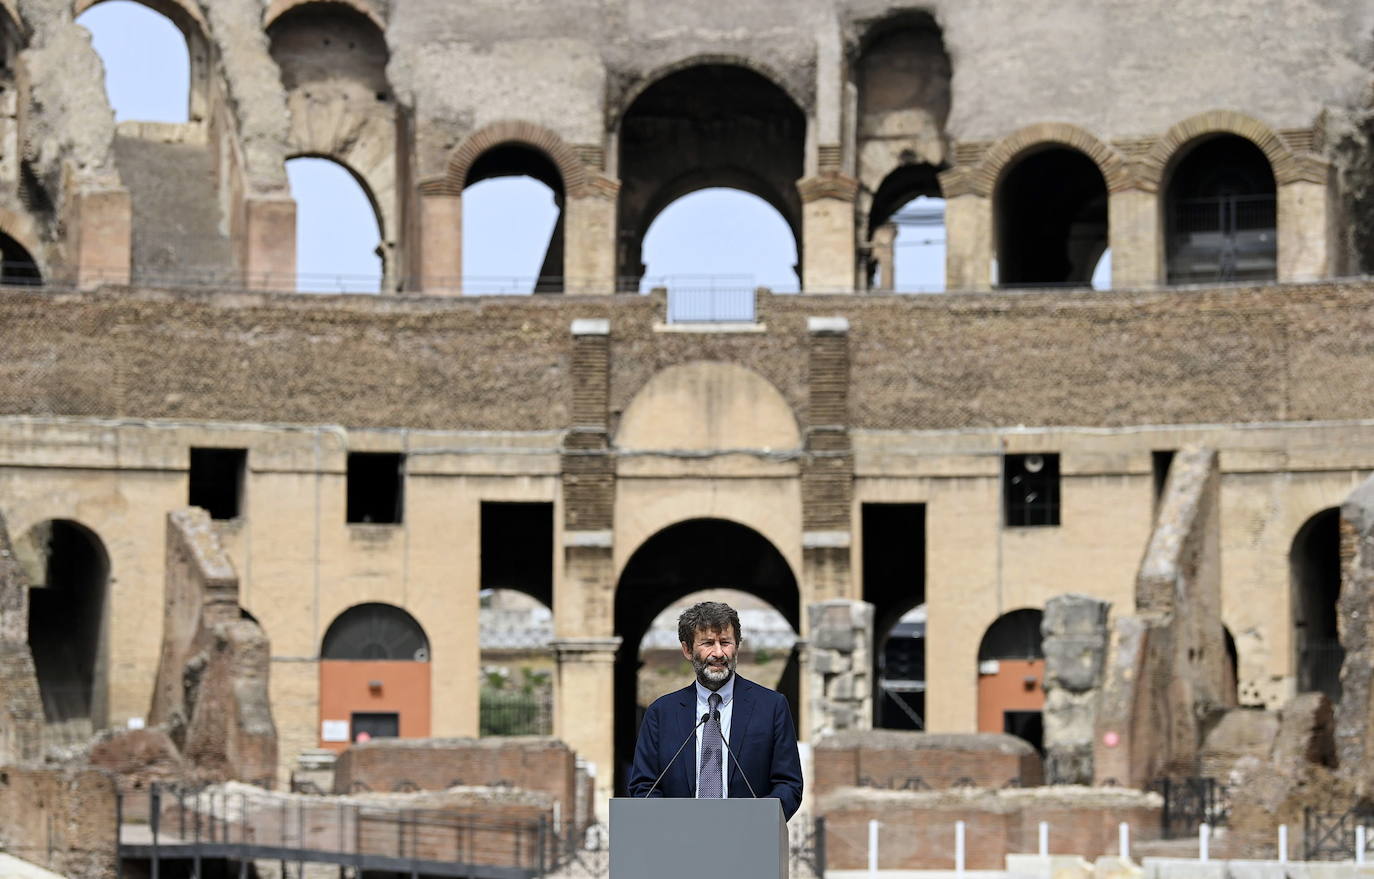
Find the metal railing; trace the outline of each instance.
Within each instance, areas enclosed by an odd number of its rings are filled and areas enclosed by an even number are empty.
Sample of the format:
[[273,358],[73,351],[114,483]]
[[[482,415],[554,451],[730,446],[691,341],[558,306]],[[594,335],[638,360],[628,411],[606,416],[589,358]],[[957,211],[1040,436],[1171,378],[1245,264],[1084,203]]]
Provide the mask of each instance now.
[[485,692],[481,696],[479,726],[481,736],[552,735],[551,694],[528,696],[517,693],[512,694]]
[[1161,826],[1163,839],[1181,839],[1195,837],[1202,823],[1215,828],[1228,824],[1230,806],[1228,792],[1214,777],[1160,777],[1149,788],[1160,794],[1163,801],[1161,813]]
[[480,877],[484,879],[529,879],[545,875],[549,868],[549,821],[542,815],[536,820],[490,820],[441,808],[399,808],[360,803],[209,788],[166,787],[155,784],[146,790],[117,794],[118,849],[121,872],[125,861],[146,862],[150,879],[158,879],[164,861],[190,862],[193,877],[203,877],[202,862],[208,858],[237,862],[240,879],[248,874],[250,860],[329,864],[409,875]]
[[[1354,808],[1344,811],[1322,811],[1307,807],[1304,811],[1304,834],[1303,839],[1304,861],[1334,861],[1356,859],[1357,827],[1374,827],[1374,810],[1367,808]],[[1365,832],[1365,853],[1374,847],[1374,834]]]

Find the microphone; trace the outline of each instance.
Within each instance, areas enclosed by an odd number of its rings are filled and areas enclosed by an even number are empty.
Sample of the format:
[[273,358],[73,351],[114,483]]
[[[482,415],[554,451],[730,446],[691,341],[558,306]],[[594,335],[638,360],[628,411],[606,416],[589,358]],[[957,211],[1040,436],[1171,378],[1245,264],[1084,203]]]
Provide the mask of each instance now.
[[710,718],[710,712],[705,712],[683,741],[668,763],[660,773],[649,790],[644,794],[642,798],[648,798],[654,791],[666,773],[686,746],[688,742],[694,738],[698,728]]
[[[736,767],[740,772],[741,776],[750,792],[753,797],[757,799],[757,795],[737,759],[730,748],[728,740],[722,733],[722,741],[728,754],[733,761]],[[715,716],[718,721],[719,713],[717,709]]]

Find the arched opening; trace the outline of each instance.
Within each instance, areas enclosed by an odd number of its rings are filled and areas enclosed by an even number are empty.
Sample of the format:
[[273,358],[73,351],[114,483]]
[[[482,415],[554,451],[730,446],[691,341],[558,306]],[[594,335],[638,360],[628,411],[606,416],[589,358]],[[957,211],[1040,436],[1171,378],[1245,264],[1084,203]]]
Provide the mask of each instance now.
[[945,258],[946,254],[945,203],[940,190],[935,165],[903,165],[887,176],[874,194],[869,214],[867,280],[870,290],[908,292],[942,292],[945,288]]
[[686,686],[695,678],[691,662],[682,656],[677,625],[680,614],[689,607],[703,601],[726,602],[739,613],[744,638],[737,651],[738,673],[759,684],[774,689],[781,688],[798,635],[777,609],[749,593],[734,589],[711,589],[692,593],[673,602],[652,620],[638,646],[638,672],[635,713],[639,717],[655,699]]
[[762,198],[736,189],[710,188],[682,196],[663,209],[652,221],[643,241],[645,274],[641,280],[641,292],[660,286],[676,290],[737,288],[751,291],[759,285],[780,292],[795,292],[798,288],[796,272],[797,250],[792,231],[780,213]]
[[[800,243],[801,203],[795,182],[803,176],[806,119],[798,105],[783,89],[759,73],[742,66],[716,63],[698,65],[667,74],[639,93],[620,119],[618,156],[620,176],[618,270],[621,290],[636,291],[645,272],[643,246],[650,224],[667,205],[698,190],[725,187],[750,193],[768,203],[785,219],[795,241]],[[688,250],[698,247],[689,238],[674,246]],[[749,234],[743,245],[756,246],[758,234]]]
[[13,286],[41,286],[43,282],[37,263],[25,247],[9,235],[0,232],[0,285]]
[[75,20],[91,32],[93,46],[104,66],[106,92],[117,121],[133,120],[184,123],[194,117],[191,108],[192,56],[185,22],[179,23],[164,13],[134,0],[104,0],[86,9]]
[[1340,642],[1337,619],[1337,605],[1341,584],[1340,559],[1339,508],[1328,508],[1309,518],[1295,535],[1290,552],[1294,638],[1297,670],[1297,688],[1299,692],[1324,692],[1334,704],[1340,701],[1342,693],[1340,674],[1345,652]]
[[1038,609],[1018,609],[1002,615],[989,626],[980,643],[978,653],[978,726],[979,732],[1003,732],[1021,737],[1043,752],[1044,660],[1041,631],[1042,611]]
[[944,205],[935,175],[945,163],[945,127],[951,103],[952,66],[939,25],[929,13],[914,12],[891,16],[869,28],[857,49],[853,72],[858,101],[857,142],[861,208],[867,196],[867,284],[870,290],[935,293],[944,289]]
[[1108,243],[1107,185],[1100,169],[1087,155],[1070,147],[1050,146],[1025,154],[1003,173],[995,198],[998,241],[998,279],[1002,287],[1088,285]]
[[[300,161],[287,165],[294,191],[300,188],[311,200],[311,206],[299,205],[298,221],[311,228],[298,229],[298,260],[302,289],[367,292],[395,288],[393,248],[396,222],[396,110],[386,73],[389,54],[385,36],[375,21],[345,3],[319,2],[294,6],[271,21],[267,29],[270,53],[279,68],[291,119],[290,148],[297,155],[337,161],[357,182],[357,187],[331,167]],[[338,264],[324,262],[315,242],[314,217],[321,211],[340,211],[334,224],[348,239],[338,244]],[[360,185],[369,202],[365,210],[355,190]],[[379,272],[373,251],[380,260],[380,283],[374,279]],[[377,239],[370,237],[375,223]]]
[[1277,273],[1276,186],[1272,168],[1266,155],[1252,141],[1234,134],[1222,134],[1200,139],[1181,149],[1168,176],[1165,199],[1167,274],[1169,283],[1202,283],[1220,281],[1273,280]]
[[428,737],[430,725],[430,650],[427,636],[418,622],[403,609],[383,603],[364,603],[345,610],[330,624],[322,640],[320,659],[320,747],[341,750],[350,743],[381,737]]
[[382,230],[373,201],[356,176],[342,164],[327,158],[301,157],[286,161],[286,169],[292,196],[297,206],[296,223],[297,289],[302,292],[339,293],[376,293],[380,291],[383,272]]
[[84,740],[95,730],[105,727],[108,721],[106,627],[110,565],[108,555],[100,538],[86,527],[70,520],[52,520],[33,527],[21,542],[23,554],[29,555],[27,569],[34,582],[31,589],[28,634],[50,737],[69,740]]
[[[646,540],[628,560],[617,585],[615,601],[615,632],[623,639],[615,666],[615,718],[616,789],[623,791],[642,712],[640,705],[641,647],[655,620],[666,609],[687,596],[707,590],[726,589],[741,591],[778,612],[794,632],[799,631],[800,603],[797,582],[786,560],[767,539],[747,526],[720,519],[692,519],[667,527]],[[777,689],[788,698],[794,721],[798,721],[799,666],[795,649],[790,650],[777,676]],[[691,684],[690,674],[671,686],[664,680],[665,692]],[[753,680],[757,671],[740,661],[740,675]],[[751,635],[742,615],[742,646],[749,645]]]
[[543,152],[521,143],[507,143],[486,151],[470,166],[462,197],[462,222],[463,290],[465,294],[516,294],[556,292],[563,288],[564,254],[564,185],[558,166]]

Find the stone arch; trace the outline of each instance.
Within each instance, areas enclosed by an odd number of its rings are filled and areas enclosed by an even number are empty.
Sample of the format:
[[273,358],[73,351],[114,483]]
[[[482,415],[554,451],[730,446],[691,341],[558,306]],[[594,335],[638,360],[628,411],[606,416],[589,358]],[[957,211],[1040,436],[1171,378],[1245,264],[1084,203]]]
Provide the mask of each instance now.
[[990,197],[1006,172],[1016,164],[1016,160],[1035,150],[1055,146],[1068,147],[1084,154],[1096,164],[1106,182],[1109,192],[1127,187],[1129,181],[1122,158],[1116,150],[1079,126],[1060,122],[1047,122],[1030,125],[1008,135],[993,146],[974,169],[971,182],[974,193],[986,197]]
[[358,170],[348,161],[336,153],[317,150],[306,150],[289,153],[286,157],[287,161],[303,158],[315,158],[329,161],[341,167],[361,188],[376,218],[383,243],[387,240],[391,212],[386,209],[375,193],[373,185],[365,175]]
[[[730,588],[748,593],[777,609],[797,633],[801,628],[801,589],[795,570],[775,544],[754,528],[726,518],[682,518],[662,528],[637,545],[615,580],[614,629],[621,642],[615,669],[614,719],[617,787],[621,785],[631,756],[639,718],[636,708],[640,644],[649,625],[660,612],[683,597],[712,588]],[[792,705],[794,722],[799,720],[797,709],[799,694],[798,659],[793,649],[791,679],[785,670],[779,687]],[[714,552],[700,551],[709,545]]]
[[386,22],[371,5],[363,0],[273,0],[264,12],[262,25],[264,29],[268,28],[281,16],[299,7],[311,5],[334,5],[346,7],[370,20],[383,33],[386,29]]
[[382,602],[364,602],[347,608],[335,617],[321,639],[320,655],[323,660],[357,661],[378,660],[430,662],[430,641],[425,629],[415,617],[402,607]]
[[533,123],[521,120],[504,120],[486,126],[469,136],[450,156],[439,194],[461,195],[473,164],[490,149],[507,144],[518,144],[546,155],[559,170],[565,193],[572,194],[590,182],[587,169],[575,150],[553,131]]
[[1238,112],[1226,110],[1212,110],[1191,117],[1172,126],[1166,133],[1153,143],[1143,162],[1143,176],[1156,187],[1162,184],[1169,168],[1175,165],[1196,141],[1209,135],[1232,134],[1250,141],[1263,152],[1270,164],[1278,185],[1304,178],[1303,170],[1294,153],[1271,127],[1252,117]]
[[0,206],[0,234],[7,236],[24,249],[30,257],[41,279],[50,278],[48,262],[40,245],[40,240],[35,223],[29,215]]
[[404,608],[385,602],[370,601],[352,605],[336,615],[320,640],[319,679],[319,747],[341,750],[365,732],[369,738],[381,736],[426,737],[430,734],[432,667],[429,636],[420,622]]
[[613,135],[619,131],[625,115],[642,94],[659,82],[674,74],[696,67],[715,66],[730,66],[743,68],[752,71],[767,80],[789,97],[802,112],[806,113],[812,101],[812,96],[797,89],[773,67],[748,56],[734,53],[707,53],[689,56],[653,69],[635,80],[632,85],[626,87],[612,105],[614,114],[612,121],[608,128]]
[[1340,636],[1338,600],[1341,592],[1340,527],[1340,507],[1327,507],[1316,512],[1306,519],[1294,535],[1289,552],[1293,638],[1293,653],[1299,692],[1324,691],[1333,703],[1340,703],[1342,692],[1340,673],[1345,651]]
[[644,450],[673,448],[697,452],[724,451],[781,452],[801,448],[801,434],[795,414],[780,391],[759,373],[738,364],[702,360],[669,366],[655,374],[638,390],[622,414],[613,442],[620,448]]
[[988,626],[980,640],[978,651],[978,732],[1002,732],[1020,736],[1039,750],[1043,749],[1043,729],[1041,717],[1044,705],[1044,655],[1041,636],[1042,610],[1038,608],[1020,608],[1003,613]]
[[[163,15],[173,22],[183,33],[190,45],[192,40],[208,41],[209,28],[198,6],[190,0],[135,0],[133,1]],[[78,17],[91,8],[107,0],[74,0],[73,17]]]
[[[187,124],[203,124],[209,112],[210,100],[209,84],[213,66],[214,46],[209,36],[210,28],[195,0],[132,0],[140,5],[167,18],[182,33],[186,44],[189,68],[188,73]],[[73,0],[73,18],[77,17],[105,0]]]

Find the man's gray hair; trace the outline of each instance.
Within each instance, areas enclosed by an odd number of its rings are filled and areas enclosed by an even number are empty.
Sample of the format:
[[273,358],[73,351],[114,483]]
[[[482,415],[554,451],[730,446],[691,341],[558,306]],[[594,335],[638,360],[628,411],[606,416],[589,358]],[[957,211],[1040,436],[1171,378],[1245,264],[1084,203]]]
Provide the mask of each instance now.
[[680,616],[678,622],[678,632],[680,641],[690,646],[695,644],[695,634],[700,631],[707,631],[732,629],[737,644],[742,641],[742,633],[738,613],[729,604],[708,601],[699,603],[688,608]]

